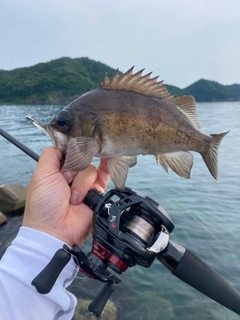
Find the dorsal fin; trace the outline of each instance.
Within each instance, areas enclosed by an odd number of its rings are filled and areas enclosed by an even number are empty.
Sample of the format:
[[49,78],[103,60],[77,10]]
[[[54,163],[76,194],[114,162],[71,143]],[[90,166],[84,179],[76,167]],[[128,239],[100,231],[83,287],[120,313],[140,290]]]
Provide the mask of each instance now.
[[174,97],[170,95],[162,81],[157,81],[158,77],[151,78],[151,73],[146,74],[142,76],[144,69],[141,70],[135,73],[133,73],[134,66],[131,68],[121,76],[118,74],[118,68],[110,79],[109,79],[106,73],[104,80],[100,84],[101,89],[123,90],[127,90],[136,92],[145,95],[160,99],[165,99],[173,103],[182,110],[196,128],[200,129],[200,124],[197,118],[196,112],[195,101],[193,97],[191,96]]
[[200,130],[201,128],[200,124],[197,117],[196,111],[195,100],[193,96],[182,96],[178,97],[172,97],[168,99],[181,109],[189,119],[194,126],[198,129]]
[[166,88],[162,83],[163,81],[156,82],[158,77],[150,78],[151,72],[145,75],[141,75],[144,69],[139,71],[134,74],[133,71],[134,66],[121,76],[119,76],[118,69],[110,79],[106,75],[104,79],[100,84],[101,89],[125,90],[129,90],[153,97],[163,99],[168,99],[172,97],[168,92]]

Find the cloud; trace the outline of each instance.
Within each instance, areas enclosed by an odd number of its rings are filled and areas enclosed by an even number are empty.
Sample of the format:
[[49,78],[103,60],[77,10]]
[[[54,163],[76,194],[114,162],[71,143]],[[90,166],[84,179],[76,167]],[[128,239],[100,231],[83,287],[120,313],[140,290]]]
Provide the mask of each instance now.
[[100,0],[53,0],[49,1],[41,0],[30,1],[26,0],[0,0],[0,38],[1,42],[0,61],[0,69],[10,69],[31,65],[64,56],[75,57],[87,56],[124,71],[133,65],[138,69],[145,68],[164,79],[168,83],[184,87],[201,78],[205,78],[218,81],[224,84],[229,84],[240,81],[238,73],[240,66],[239,55],[240,31],[240,2],[236,0],[223,1],[219,0],[187,0],[183,1],[173,0],[152,0],[147,2],[142,0],[124,0],[120,1]]

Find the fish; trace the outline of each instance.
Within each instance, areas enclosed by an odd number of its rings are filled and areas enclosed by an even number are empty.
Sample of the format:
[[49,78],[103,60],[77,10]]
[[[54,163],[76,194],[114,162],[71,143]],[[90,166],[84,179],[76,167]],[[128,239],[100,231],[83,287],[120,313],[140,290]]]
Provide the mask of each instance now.
[[223,138],[230,131],[217,134],[204,134],[201,130],[196,111],[195,100],[193,96],[185,96],[175,97],[170,94],[162,81],[158,81],[158,77],[151,77],[151,73],[143,74],[144,69],[134,73],[134,66],[120,76],[118,68],[110,79],[106,74],[99,87],[81,95],[59,112],[49,123],[39,122],[31,115],[26,118],[51,138],[54,146],[60,150],[64,158],[63,170],[75,172],[82,171],[87,168],[95,157],[107,159],[108,170],[112,181],[117,189],[124,190],[129,168],[134,167],[137,163],[137,156],[142,155],[153,155],[167,173],[169,168],[181,177],[189,179],[193,163],[192,151],[200,153],[212,176],[217,180],[218,172],[218,148]]

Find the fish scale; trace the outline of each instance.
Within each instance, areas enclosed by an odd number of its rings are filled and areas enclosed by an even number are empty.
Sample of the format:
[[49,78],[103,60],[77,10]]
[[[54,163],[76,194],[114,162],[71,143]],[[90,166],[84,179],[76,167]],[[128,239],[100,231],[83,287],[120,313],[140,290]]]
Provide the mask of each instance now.
[[68,105],[61,111],[48,124],[40,123],[32,118],[33,123],[52,138],[53,144],[66,156],[63,168],[70,171],[82,171],[90,165],[93,157],[106,158],[110,176],[116,188],[124,190],[129,168],[137,164],[137,156],[149,154],[154,155],[157,161],[167,172],[170,167],[177,174],[184,178],[189,178],[193,162],[193,155],[188,151],[195,151],[200,153],[212,176],[216,179],[218,174],[217,153],[221,141],[228,132],[209,135],[201,132],[196,113],[195,101],[192,96],[174,97],[170,95],[162,82],[150,77],[151,73],[142,76],[143,70],[133,73],[133,67],[120,77],[117,70],[111,78],[105,77],[99,88],[87,92]]

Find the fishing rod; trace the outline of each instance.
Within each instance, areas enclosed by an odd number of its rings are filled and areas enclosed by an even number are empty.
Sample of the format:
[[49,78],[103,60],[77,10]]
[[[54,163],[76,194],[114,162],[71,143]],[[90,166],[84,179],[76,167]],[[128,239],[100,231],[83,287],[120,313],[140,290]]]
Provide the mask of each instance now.
[[[71,248],[66,245],[59,249],[45,268],[33,279],[32,284],[40,294],[45,294],[49,293],[62,270],[72,257],[80,270],[90,278],[98,280],[106,284],[89,306],[89,311],[99,317],[109,297],[121,281],[117,275],[120,275],[130,267],[138,265],[149,268],[156,259],[168,269],[173,275],[215,301],[236,313],[240,315],[240,293],[205,263],[189,250],[170,240],[170,234],[174,229],[174,225],[168,213],[154,200],[147,196],[143,197],[127,187],[124,192],[113,188],[105,195],[94,189],[89,191],[83,202],[94,211],[93,220],[93,239],[91,251],[86,255],[80,248],[75,245]],[[37,161],[39,157],[24,145],[1,129],[0,133],[8,140]]]
[[29,156],[36,161],[40,160],[39,159],[39,155],[37,154],[25,145],[8,133],[7,133],[4,129],[0,128],[0,135],[1,135],[6,139],[17,147],[24,152]]

